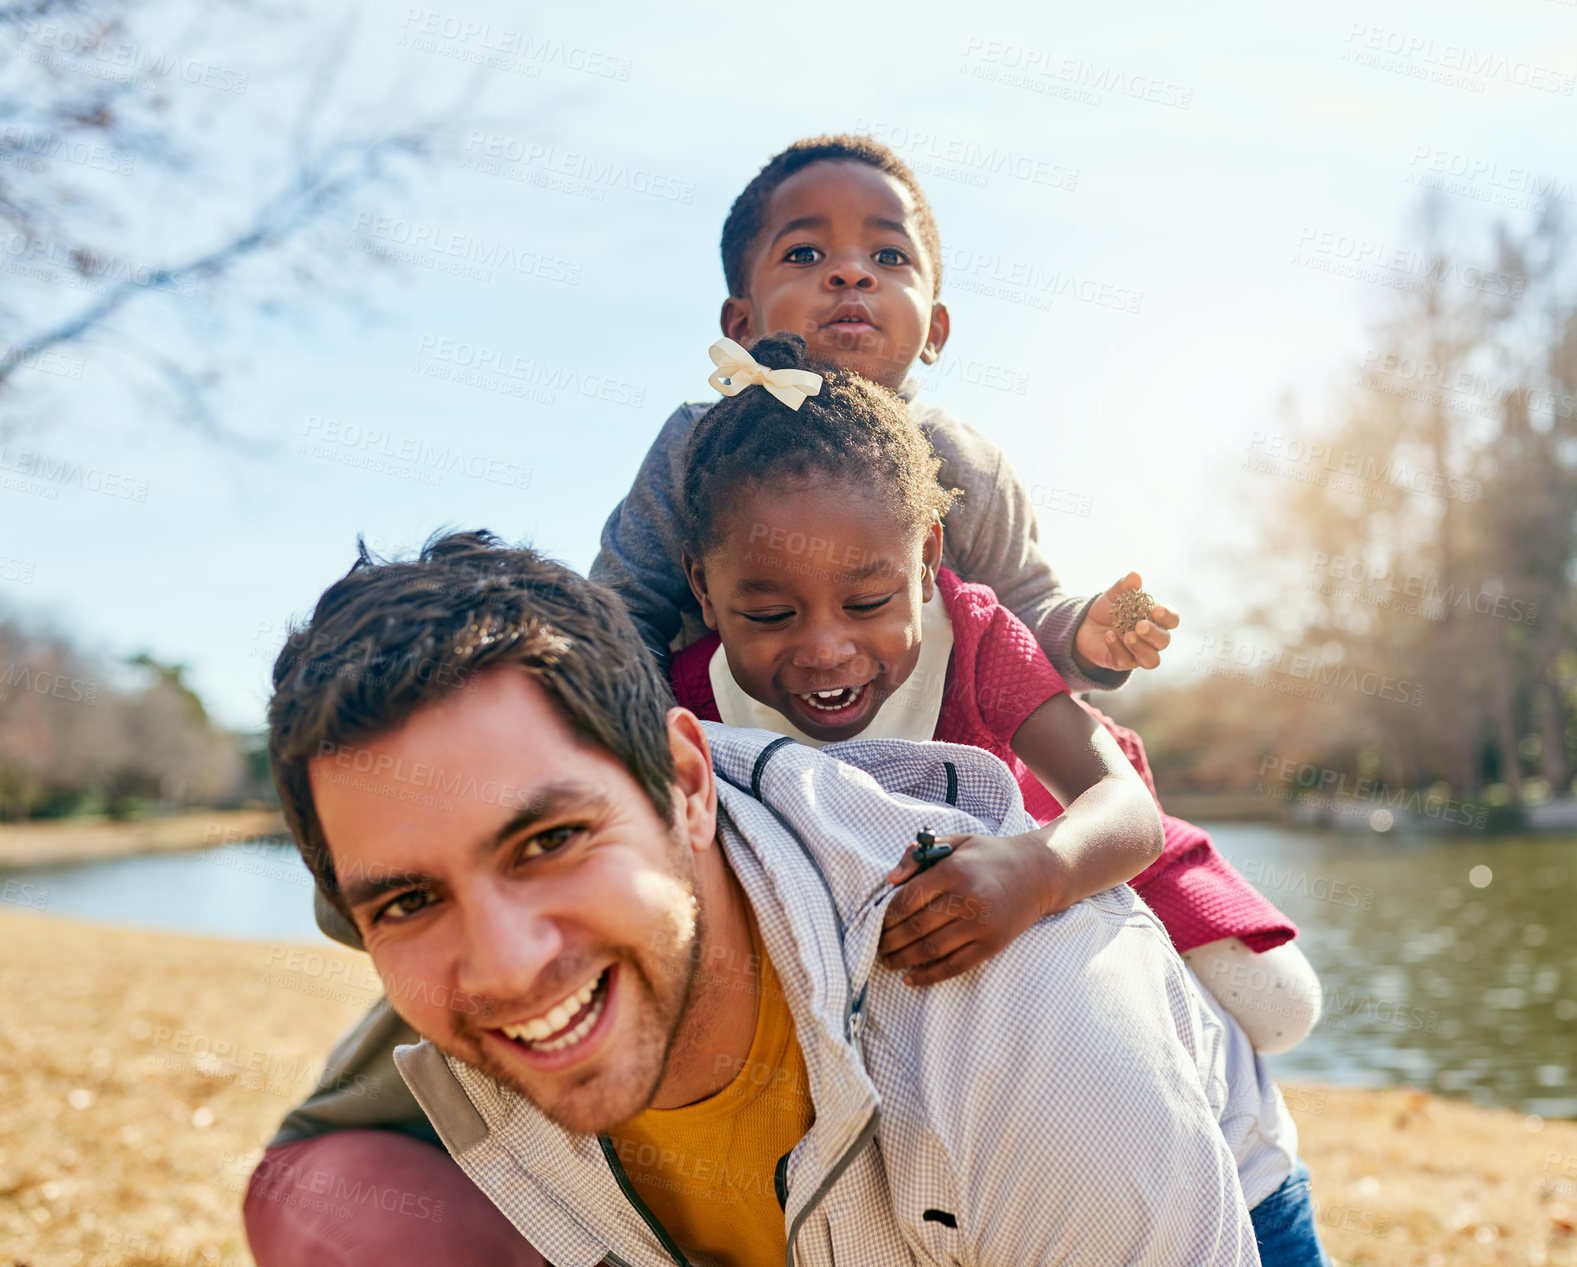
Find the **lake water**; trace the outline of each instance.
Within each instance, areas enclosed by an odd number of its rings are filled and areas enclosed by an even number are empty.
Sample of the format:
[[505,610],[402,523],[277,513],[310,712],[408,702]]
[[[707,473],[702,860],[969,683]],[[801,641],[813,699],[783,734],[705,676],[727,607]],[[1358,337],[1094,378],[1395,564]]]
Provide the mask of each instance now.
[[313,919],[312,878],[292,843],[282,840],[256,840],[199,851],[160,854],[58,866],[39,866],[0,873],[11,881],[7,909],[20,908],[114,924],[172,930],[243,939],[327,943]]
[[[1320,975],[1325,993],[1325,1018],[1303,1045],[1270,1061],[1279,1078],[1359,1086],[1410,1085],[1552,1117],[1577,1117],[1577,839],[1548,837],[1435,839],[1297,831],[1256,824],[1229,824],[1212,828],[1219,849],[1300,927],[1300,944]],[[0,873],[8,881],[7,909],[36,908],[77,918],[249,939],[322,942],[311,914],[311,879],[290,844],[251,842],[204,851]]]

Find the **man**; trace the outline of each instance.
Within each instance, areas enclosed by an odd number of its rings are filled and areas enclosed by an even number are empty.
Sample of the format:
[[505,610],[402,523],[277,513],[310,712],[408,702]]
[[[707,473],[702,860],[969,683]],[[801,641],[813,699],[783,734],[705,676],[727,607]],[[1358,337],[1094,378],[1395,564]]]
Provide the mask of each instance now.
[[1291,1129],[1273,1089],[1260,1085],[1247,1044],[1204,1004],[1153,916],[1121,886],[1035,926],[993,960],[944,984],[915,990],[875,962],[893,857],[920,832],[1018,831],[1029,823],[1006,767],[977,750],[868,740],[817,753],[762,733],[707,726],[677,707],[615,596],[538,557],[469,533],[433,542],[416,562],[360,566],[330,589],[278,659],[269,742],[287,818],[322,892],[369,950],[395,1011],[427,1041],[398,1051],[399,1069],[460,1168],[557,1267],[683,1262],[914,1263],[1238,1264],[1258,1262],[1248,1210],[1291,1171]]

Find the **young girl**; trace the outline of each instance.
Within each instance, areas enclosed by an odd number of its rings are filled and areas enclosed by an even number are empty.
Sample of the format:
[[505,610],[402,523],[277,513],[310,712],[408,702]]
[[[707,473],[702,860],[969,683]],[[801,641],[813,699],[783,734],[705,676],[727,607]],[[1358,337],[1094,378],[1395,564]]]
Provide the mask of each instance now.
[[1111,736],[1155,792],[1139,738],[1074,699],[1025,626],[984,587],[965,583],[941,564],[942,520],[956,493],[937,484],[939,460],[897,396],[852,372],[806,363],[804,342],[792,334],[757,341],[750,354],[726,339],[714,347],[714,384],[728,397],[701,416],[687,448],[683,492],[687,576],[711,634],[674,655],[670,672],[678,701],[706,720],[771,729],[816,746],[867,735],[965,743],[992,751],[1012,769],[1039,830],[1014,839],[944,838],[954,853],[922,874],[911,852],[888,878],[906,887],[889,907],[881,949],[886,963],[917,985],[945,980],[994,954],[1036,920],[1126,879],[1145,897],[1198,977],[1263,1052],[1283,1051],[1301,1041],[1319,1015],[1318,979],[1292,940],[1296,928],[1228,865],[1200,829],[1164,814],[1165,846],[1157,858],[1134,833],[1074,827],[1063,811],[1087,786],[1092,753]]

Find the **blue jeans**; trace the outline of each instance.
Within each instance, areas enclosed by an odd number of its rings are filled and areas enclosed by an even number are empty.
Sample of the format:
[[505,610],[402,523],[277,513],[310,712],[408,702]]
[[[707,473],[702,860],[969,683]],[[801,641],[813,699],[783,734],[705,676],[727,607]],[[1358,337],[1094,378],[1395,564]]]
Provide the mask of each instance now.
[[1315,1213],[1310,1194],[1310,1173],[1300,1156],[1288,1177],[1279,1188],[1254,1207],[1250,1214],[1263,1267],[1330,1267],[1330,1261],[1319,1241]]

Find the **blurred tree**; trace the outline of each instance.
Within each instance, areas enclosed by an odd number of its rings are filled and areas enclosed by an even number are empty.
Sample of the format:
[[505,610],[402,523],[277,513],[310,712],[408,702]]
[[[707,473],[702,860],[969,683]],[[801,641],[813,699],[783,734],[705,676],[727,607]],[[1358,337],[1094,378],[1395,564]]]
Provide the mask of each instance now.
[[1552,213],[1520,236],[1497,227],[1488,250],[1474,255],[1454,243],[1437,204],[1425,203],[1408,257],[1409,280],[1378,325],[1356,384],[1341,394],[1330,417],[1308,421],[1288,402],[1279,429],[1288,450],[1312,456],[1294,472],[1301,478],[1245,481],[1243,493],[1259,531],[1251,567],[1257,595],[1245,612],[1244,632],[1307,668],[1306,681],[1389,681],[1412,689],[1282,693],[1255,682],[1213,676],[1181,689],[1152,691],[1120,711],[1149,738],[1162,786],[1184,790],[1248,789],[1265,755],[1403,788],[1430,788],[1460,800],[1528,800],[1571,791],[1577,730],[1577,316],[1566,252],[1569,234]]
[[[0,8],[0,272],[7,274],[0,298],[0,436],[24,423],[58,416],[59,405],[46,390],[52,379],[81,379],[85,344],[114,355],[129,387],[155,385],[152,411],[219,433],[209,396],[219,368],[202,354],[226,301],[236,301],[244,266],[267,257],[276,265],[264,277],[252,270],[252,300],[266,312],[281,308],[288,288],[312,284],[349,258],[342,235],[332,251],[320,233],[347,201],[414,170],[448,141],[460,99],[428,115],[413,115],[411,86],[402,86],[381,109],[336,99],[336,80],[350,48],[349,28],[325,32],[323,14],[227,0],[204,6],[180,0],[32,0]],[[294,119],[275,118],[276,108],[294,101]],[[290,31],[304,27],[299,49],[287,48]],[[16,390],[26,379],[38,400]]]
[[214,727],[199,697],[183,682],[181,666],[166,665],[145,654],[128,661],[142,680],[120,681],[57,636],[28,633],[14,622],[0,622],[0,820],[61,815],[94,805],[119,818],[143,806],[164,812],[192,805],[226,806],[266,790],[256,778],[248,741]]

